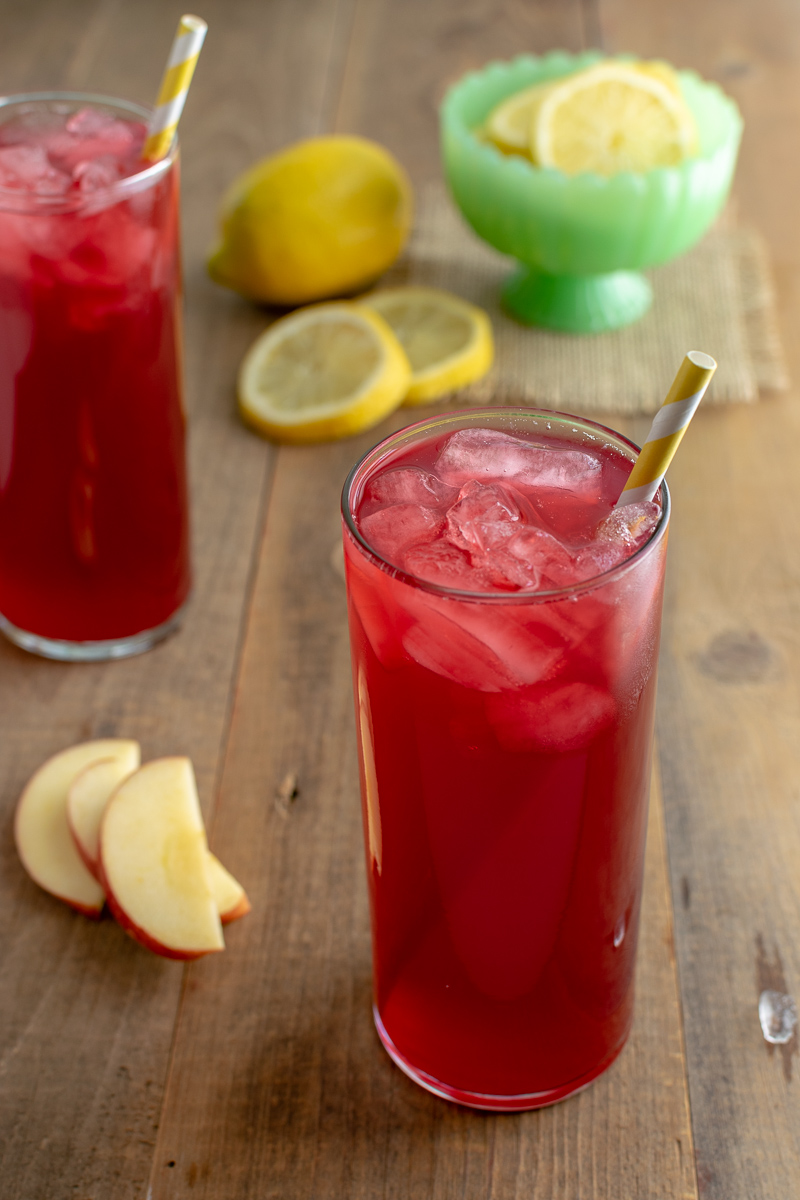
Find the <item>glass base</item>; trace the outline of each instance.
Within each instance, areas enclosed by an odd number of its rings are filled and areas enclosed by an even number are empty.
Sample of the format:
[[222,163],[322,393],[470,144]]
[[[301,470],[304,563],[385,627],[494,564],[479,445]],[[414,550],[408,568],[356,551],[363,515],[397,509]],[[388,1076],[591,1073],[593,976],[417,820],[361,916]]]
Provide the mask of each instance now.
[[482,1110],[512,1112],[533,1110],[554,1104],[584,1090],[614,1062],[626,1043],[629,1031],[610,1055],[590,1072],[561,1086],[541,1092],[515,1095],[497,1095],[469,1092],[447,1085],[415,1067],[398,1051],[387,1032],[376,1007],[372,1006],[374,1020],[379,1037],[388,1054],[399,1068],[416,1083],[436,1096],[465,1106]]
[[178,629],[183,619],[188,604],[188,600],[170,617],[157,627],[123,638],[92,641],[69,641],[49,638],[20,629],[0,614],[0,630],[12,643],[29,652],[54,660],[69,662],[95,662],[125,658],[143,653]]
[[644,315],[652,303],[652,287],[643,275],[634,271],[619,271],[603,274],[582,276],[554,275],[522,265],[505,283],[502,293],[504,305],[511,315],[525,323],[563,331],[579,333],[608,331],[626,326]]

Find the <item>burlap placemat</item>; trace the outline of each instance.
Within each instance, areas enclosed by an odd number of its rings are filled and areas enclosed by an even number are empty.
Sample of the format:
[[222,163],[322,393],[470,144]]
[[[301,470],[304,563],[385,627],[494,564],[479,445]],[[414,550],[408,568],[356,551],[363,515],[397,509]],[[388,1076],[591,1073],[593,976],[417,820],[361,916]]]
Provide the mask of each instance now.
[[654,289],[653,306],[643,319],[622,330],[598,335],[570,335],[524,326],[506,315],[499,304],[499,289],[514,263],[474,236],[440,184],[421,191],[413,236],[404,256],[381,282],[383,287],[407,283],[445,288],[485,308],[490,313],[496,340],[496,362],[487,376],[459,392],[456,400],[469,406],[526,402],[569,411],[628,414],[656,412],[687,349],[699,349],[713,355],[720,364],[705,404],[755,403],[761,389],[786,389],[788,380],[779,339],[767,255],[759,235],[727,218],[721,220],[692,251],[649,273]]

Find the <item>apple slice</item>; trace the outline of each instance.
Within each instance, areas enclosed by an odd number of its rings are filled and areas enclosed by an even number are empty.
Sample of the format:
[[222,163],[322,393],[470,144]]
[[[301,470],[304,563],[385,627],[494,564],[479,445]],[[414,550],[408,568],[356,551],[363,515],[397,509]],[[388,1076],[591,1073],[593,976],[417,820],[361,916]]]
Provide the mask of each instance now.
[[207,867],[208,847],[191,762],[185,757],[171,757],[149,761],[120,784],[107,804],[100,828],[100,874],[110,909],[122,927],[147,948],[165,957],[189,960],[225,948],[219,914],[208,881]]
[[18,854],[27,872],[39,886],[89,916],[98,917],[104,904],[103,889],[81,860],[71,835],[67,819],[66,804],[67,793],[76,776],[91,762],[101,759],[131,760],[139,755],[138,743],[124,739],[101,739],[72,746],[48,759],[31,778],[22,793],[15,813],[14,834]]
[[[69,790],[67,798],[67,813],[70,829],[81,857],[92,874],[99,880],[99,832],[104,811],[110,797],[123,780],[139,766],[138,756],[129,762],[112,759],[104,759],[90,764],[77,776]],[[209,886],[223,924],[229,923],[247,914],[251,907],[243,887],[209,850],[206,863]]]
[[133,751],[124,758],[106,758],[90,763],[75,779],[67,792],[66,807],[68,824],[79,855],[93,876],[99,881],[99,833],[102,816],[109,798],[118,785],[140,765],[139,746],[132,742]]
[[209,885],[223,925],[228,924],[250,912],[251,905],[242,885],[232,876],[215,856],[209,851],[206,866]]

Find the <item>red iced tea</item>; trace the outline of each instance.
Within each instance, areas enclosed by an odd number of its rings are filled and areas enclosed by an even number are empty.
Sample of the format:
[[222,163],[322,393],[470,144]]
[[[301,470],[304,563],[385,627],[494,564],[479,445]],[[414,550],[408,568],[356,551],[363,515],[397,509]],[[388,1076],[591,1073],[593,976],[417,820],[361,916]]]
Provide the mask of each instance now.
[[139,157],[145,134],[144,113],[113,102],[89,103],[86,98],[12,99],[0,104],[0,340],[4,348],[0,371],[0,624],[13,639],[30,649],[66,658],[99,657],[142,649],[170,627],[189,590],[188,532],[180,352],[180,290],[177,163],[171,158],[144,171]]
[[490,1108],[530,1108],[558,1100],[588,1083],[618,1055],[631,1027],[667,520],[660,500],[612,512],[636,450],[600,426],[555,414],[494,410],[434,419],[384,442],[355,469],[345,489],[345,543],[373,942],[376,1023],[384,1044],[397,1063],[425,1087],[464,1103]]

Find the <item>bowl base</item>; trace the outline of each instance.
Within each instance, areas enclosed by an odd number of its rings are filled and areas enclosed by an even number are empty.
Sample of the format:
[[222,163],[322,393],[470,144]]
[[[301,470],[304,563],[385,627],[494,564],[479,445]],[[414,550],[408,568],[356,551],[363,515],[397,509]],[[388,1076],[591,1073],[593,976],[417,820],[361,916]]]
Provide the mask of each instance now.
[[504,285],[502,295],[505,308],[514,317],[524,323],[562,331],[579,333],[607,331],[623,327],[640,318],[649,309],[652,299],[652,287],[644,276],[636,271],[619,271],[603,274],[580,276],[550,274],[521,265]]

